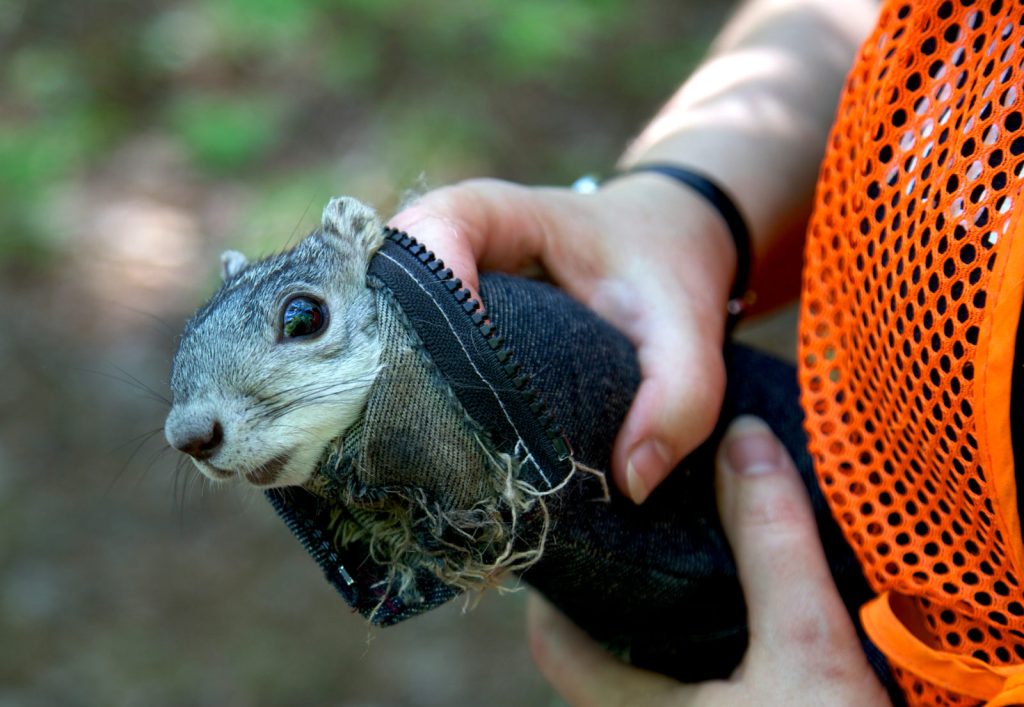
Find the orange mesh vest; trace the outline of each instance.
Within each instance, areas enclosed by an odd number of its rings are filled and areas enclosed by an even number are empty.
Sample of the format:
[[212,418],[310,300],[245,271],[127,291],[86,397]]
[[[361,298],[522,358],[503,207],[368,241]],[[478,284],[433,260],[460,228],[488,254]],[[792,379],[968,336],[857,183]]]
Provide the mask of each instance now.
[[847,83],[822,169],[806,253],[800,337],[801,384],[810,448],[823,490],[878,597],[862,609],[863,627],[888,658],[911,704],[1024,704],[1024,570],[1010,421],[1016,333],[1024,287],[1024,213],[1020,179],[1024,163],[1024,1],[933,0],[913,3],[885,2],[878,27],[863,47]]

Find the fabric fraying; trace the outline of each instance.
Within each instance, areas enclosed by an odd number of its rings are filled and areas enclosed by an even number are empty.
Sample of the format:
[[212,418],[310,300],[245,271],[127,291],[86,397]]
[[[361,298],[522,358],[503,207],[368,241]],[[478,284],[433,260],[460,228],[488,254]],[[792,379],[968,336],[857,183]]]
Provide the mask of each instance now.
[[371,560],[387,569],[388,573],[377,609],[393,595],[408,603],[417,602],[416,576],[419,570],[426,569],[445,584],[474,595],[493,588],[505,591],[515,591],[501,585],[507,573],[524,571],[542,557],[550,525],[550,514],[544,497],[555,491],[540,491],[518,478],[523,461],[499,452],[488,451],[494,483],[493,493],[467,509],[447,509],[421,488],[399,487],[367,487],[358,481],[358,470],[353,470],[332,494],[337,503],[331,511],[329,531],[335,544],[343,548],[357,543],[364,547]]

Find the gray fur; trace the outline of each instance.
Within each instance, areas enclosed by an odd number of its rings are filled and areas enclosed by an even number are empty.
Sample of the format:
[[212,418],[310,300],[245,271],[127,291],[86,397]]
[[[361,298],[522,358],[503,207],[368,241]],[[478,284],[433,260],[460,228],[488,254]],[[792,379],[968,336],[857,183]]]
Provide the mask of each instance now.
[[221,279],[225,282],[239,273],[249,263],[245,255],[235,250],[229,250],[222,253],[220,257],[220,269]]
[[[188,438],[218,422],[223,428],[223,442],[209,459],[195,462],[205,475],[216,480],[235,475],[262,486],[298,485],[308,479],[327,444],[352,424],[360,413],[378,367],[380,349],[373,296],[366,286],[367,263],[383,240],[381,223],[372,209],[351,198],[333,198],[324,210],[322,226],[290,250],[249,264],[238,252],[222,257],[223,285],[187,323],[171,371],[173,405],[164,428],[167,441],[180,449]],[[296,294],[308,294],[326,303],[328,316],[322,335],[305,339],[281,338],[280,318],[285,302]],[[281,466],[270,483],[264,477]]]

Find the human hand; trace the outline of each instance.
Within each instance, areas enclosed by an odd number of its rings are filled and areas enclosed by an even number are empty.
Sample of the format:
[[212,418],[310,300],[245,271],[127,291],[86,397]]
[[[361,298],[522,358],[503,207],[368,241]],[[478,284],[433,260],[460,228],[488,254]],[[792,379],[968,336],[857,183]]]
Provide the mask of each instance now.
[[722,442],[717,459],[717,497],[722,521],[734,553],[747,605],[750,641],[746,655],[729,680],[685,685],[665,676],[628,666],[612,656],[542,600],[532,596],[528,616],[531,652],[540,670],[567,702],[576,707],[599,707],[615,705],[685,706],[742,705],[889,705],[888,697],[867,662],[852,624],[832,580],[806,493],[791,459],[763,421],[748,416],[735,421]]
[[614,180],[594,194],[580,195],[566,189],[529,188],[493,180],[476,180],[430,192],[392,219],[390,225],[411,234],[439,255],[477,295],[477,268],[517,272],[527,266],[540,264],[557,284],[626,334],[637,348],[643,380],[616,441],[611,471],[620,489],[639,504],[682,458],[709,435],[717,418],[724,392],[725,374],[721,351],[727,300],[735,265],[735,252],[723,220],[700,196],[659,175],[639,174]]

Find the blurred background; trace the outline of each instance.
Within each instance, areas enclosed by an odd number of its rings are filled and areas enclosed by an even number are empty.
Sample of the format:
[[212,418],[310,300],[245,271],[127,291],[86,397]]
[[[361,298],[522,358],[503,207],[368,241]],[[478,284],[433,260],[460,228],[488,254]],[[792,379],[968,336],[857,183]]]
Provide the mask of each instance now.
[[558,703],[530,664],[522,632],[523,594],[488,595],[469,614],[457,603],[392,629],[370,631],[322,579],[319,571],[259,494],[207,487],[166,448],[162,435],[168,365],[184,318],[216,287],[217,253],[230,246],[252,256],[273,251],[313,228],[328,196],[356,195],[389,216],[406,192],[483,174],[532,183],[568,183],[581,173],[608,170],[626,143],[696,63],[733,3],[660,0],[182,0],[0,0],[0,705],[540,705]]

